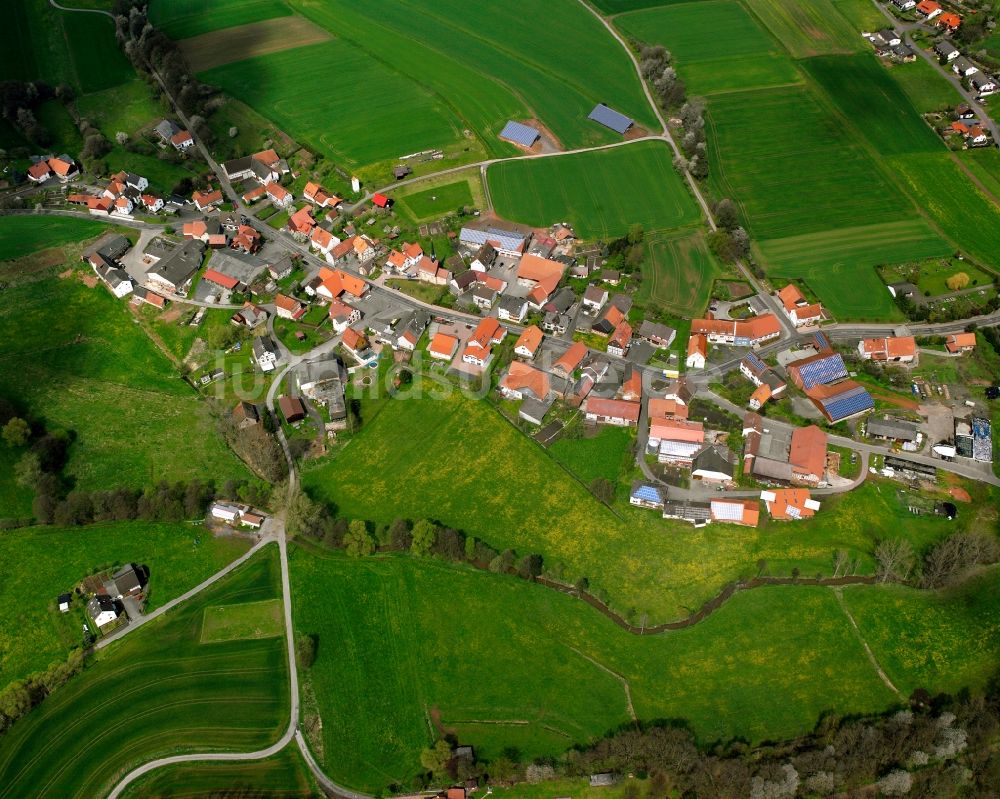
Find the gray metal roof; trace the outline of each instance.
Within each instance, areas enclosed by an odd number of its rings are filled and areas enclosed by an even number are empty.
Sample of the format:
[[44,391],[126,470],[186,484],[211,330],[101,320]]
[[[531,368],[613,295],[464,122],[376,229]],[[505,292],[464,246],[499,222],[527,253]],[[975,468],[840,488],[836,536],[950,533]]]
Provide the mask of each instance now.
[[892,419],[872,418],[867,421],[867,431],[869,436],[877,436],[907,441],[916,441],[917,429],[916,424],[904,420]]
[[621,134],[625,133],[635,124],[633,120],[614,110],[600,102],[588,115],[588,119],[599,123]]
[[512,120],[507,122],[498,137],[526,147],[531,147],[540,137],[540,133],[535,129],[527,125]]

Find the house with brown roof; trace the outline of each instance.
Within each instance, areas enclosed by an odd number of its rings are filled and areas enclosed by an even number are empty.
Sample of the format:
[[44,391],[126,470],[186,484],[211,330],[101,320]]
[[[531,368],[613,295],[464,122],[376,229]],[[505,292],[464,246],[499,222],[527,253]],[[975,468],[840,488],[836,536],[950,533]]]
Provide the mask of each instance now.
[[278,400],[279,408],[287,423],[294,423],[304,418],[306,414],[306,410],[302,401],[297,397],[291,397],[283,394]]
[[948,352],[955,354],[971,351],[976,348],[976,337],[975,333],[959,333],[955,334],[951,334],[947,336],[945,345]]
[[339,300],[334,300],[330,303],[328,314],[335,332],[339,334],[344,332],[348,327],[361,319],[361,311]]
[[222,203],[224,198],[221,190],[216,190],[207,192],[195,191],[192,195],[192,199],[199,211],[203,212],[214,206]]
[[284,294],[279,293],[275,295],[274,302],[276,308],[276,312],[279,318],[294,320],[298,320],[303,317],[307,311],[306,306],[298,300]]
[[294,199],[292,193],[276,182],[270,182],[265,185],[266,196],[271,200],[273,205],[279,208],[288,208],[292,203]]
[[754,346],[779,337],[781,333],[781,326],[777,318],[769,312],[746,320],[718,320],[711,317],[692,320],[691,333],[705,334],[709,342],[739,346]]
[[440,266],[439,262],[432,259],[426,256],[422,256],[417,262],[415,266],[418,281],[429,283],[428,284],[445,286],[451,278],[451,273],[446,269]]
[[487,317],[482,320],[473,332],[463,352],[463,362],[485,369],[488,365],[492,357],[492,346],[501,342],[506,334],[506,329],[501,326],[496,318]]
[[260,410],[255,404],[244,401],[240,401],[236,405],[231,414],[234,423],[238,429],[242,430],[256,425],[260,423]]
[[617,426],[636,426],[641,412],[641,403],[590,396],[583,402],[583,410],[587,421],[599,424],[607,424]]
[[303,190],[303,196],[306,200],[315,204],[322,208],[334,208],[342,202],[341,198],[330,194],[323,189],[318,183],[308,181]]
[[585,291],[582,300],[582,304],[584,308],[590,309],[596,312],[600,310],[608,300],[609,296],[608,291],[600,285],[589,285]]
[[571,376],[579,367],[588,352],[586,345],[581,342],[574,342],[558,360],[553,364],[552,371],[560,374],[565,377]]
[[609,340],[607,348],[607,352],[612,355],[619,357],[623,357],[628,351],[630,347],[633,335],[633,330],[631,325],[624,319],[618,323]]
[[453,359],[459,343],[458,339],[452,336],[439,332],[433,338],[427,348],[430,357],[439,360],[449,362]]
[[863,339],[858,344],[858,352],[864,360],[872,360],[878,362],[887,362],[908,364],[917,362],[917,349],[915,337],[911,336],[904,337],[887,337]]
[[809,303],[795,284],[789,284],[777,292],[777,297],[781,301],[784,311],[794,326],[799,327],[808,325],[817,324],[822,320],[823,315],[822,306],[818,303]]
[[706,362],[708,346],[708,340],[705,334],[698,333],[694,333],[689,336],[688,342],[686,362],[686,367],[692,369],[704,369]]
[[511,361],[507,373],[501,378],[498,387],[502,395],[507,399],[521,400],[530,397],[539,400],[546,400],[552,391],[548,374],[530,365],[520,361]]
[[534,358],[543,339],[543,334],[540,328],[535,325],[531,325],[524,330],[515,343],[514,352],[519,356],[530,360]]
[[794,482],[803,483],[814,485],[825,481],[827,454],[827,434],[814,424],[806,427],[797,428],[792,432],[788,460],[791,465]]
[[28,177],[30,181],[40,183],[52,177],[54,173],[48,163],[48,161],[43,159],[38,161],[29,167],[27,171]]

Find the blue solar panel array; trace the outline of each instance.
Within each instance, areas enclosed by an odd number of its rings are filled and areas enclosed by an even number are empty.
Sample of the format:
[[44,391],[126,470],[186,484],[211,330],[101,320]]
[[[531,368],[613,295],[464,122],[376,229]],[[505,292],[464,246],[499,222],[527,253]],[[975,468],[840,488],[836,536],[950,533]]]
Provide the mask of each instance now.
[[657,503],[661,502],[662,500],[659,490],[653,486],[645,485],[639,485],[632,493],[633,497],[642,501]]
[[531,127],[515,121],[508,121],[498,137],[526,147],[531,147],[540,136],[539,132],[535,129]]
[[832,348],[828,339],[822,332],[818,332],[813,335],[814,344],[817,350],[821,352]]
[[830,383],[847,377],[846,367],[840,354],[833,353],[827,356],[808,363],[798,368],[799,373],[804,389],[809,389],[817,385]]
[[874,401],[865,388],[858,386],[840,394],[820,401],[829,417],[835,422],[860,412],[874,408]]
[[751,370],[760,373],[766,370],[767,368],[766,364],[754,353],[750,352],[744,358]]
[[595,121],[621,134],[625,133],[635,124],[633,120],[614,110],[603,104],[599,104],[588,114],[588,119]]

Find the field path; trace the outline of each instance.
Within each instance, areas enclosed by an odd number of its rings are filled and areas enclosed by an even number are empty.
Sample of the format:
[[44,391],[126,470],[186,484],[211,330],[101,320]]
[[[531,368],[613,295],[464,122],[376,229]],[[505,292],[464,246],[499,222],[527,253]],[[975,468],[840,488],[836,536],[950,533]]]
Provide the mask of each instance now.
[[94,13],[106,16],[114,21],[114,15],[108,11],[100,9],[96,9],[78,8],[62,6],[55,0],[49,0],[51,6],[59,10],[69,12],[75,12]]
[[852,628],[857,639],[861,644],[869,660],[879,677],[889,690],[901,699],[906,699],[903,695],[896,687],[882,668],[863,636],[853,616],[850,612],[843,600],[842,588],[837,587],[832,590],[837,599],[839,605],[847,618]]
[[630,717],[634,721],[638,721],[634,708],[629,682],[625,677],[574,647],[568,647],[581,657],[588,661],[598,668],[612,676],[620,682],[623,688],[626,700],[627,711]]

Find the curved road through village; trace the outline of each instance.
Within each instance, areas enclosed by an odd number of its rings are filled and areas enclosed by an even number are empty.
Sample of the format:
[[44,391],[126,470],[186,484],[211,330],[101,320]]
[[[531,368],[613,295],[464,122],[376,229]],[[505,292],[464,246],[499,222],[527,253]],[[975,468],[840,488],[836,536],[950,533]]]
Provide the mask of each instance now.
[[[290,717],[288,727],[280,739],[267,748],[253,752],[193,753],[155,759],[129,772],[109,794],[110,799],[118,799],[129,785],[158,768],[181,763],[259,760],[277,753],[294,740],[317,781],[328,794],[346,799],[374,799],[367,795],[342,787],[328,778],[315,760],[299,728],[299,694],[284,518],[277,516],[272,521],[276,529],[262,537],[247,553],[196,587],[99,643],[99,649],[157,618],[231,573],[268,543],[279,544],[290,695]],[[502,161],[563,156],[627,146],[639,141],[663,140],[677,157],[682,154],[629,46],[609,21],[584,0],[578,0],[626,51],[662,131],[637,139],[558,152],[488,159],[401,181],[377,190],[385,191],[432,178],[478,168],[487,192],[486,173],[489,166]],[[325,265],[308,250],[288,233],[270,229],[246,206],[202,141],[196,138],[197,147],[235,207],[258,228],[272,237],[276,236],[314,265]],[[765,354],[786,346],[798,335],[772,297],[743,263],[737,265],[755,292],[765,300],[785,328],[780,340],[759,349]],[[413,308],[422,308],[451,321],[476,322],[479,317],[424,303],[392,289],[365,280],[373,290],[388,292],[397,300]],[[272,413],[280,384],[292,367],[331,350],[339,339],[333,339],[298,357],[285,352],[288,362],[269,387],[266,404]],[[859,486],[865,477],[869,455],[885,453],[888,449],[831,435],[830,441],[862,453],[861,475],[848,486],[827,489],[827,494]],[[823,330],[833,339],[885,334],[899,325],[834,325]],[[737,367],[739,356],[708,369],[701,377],[700,393],[730,412],[744,412],[706,389],[708,379]],[[288,500],[294,498],[298,483],[297,469],[287,441],[279,426],[277,433],[288,467]],[[683,175],[711,230],[717,229],[713,214],[696,181],[686,171]],[[970,319],[942,325],[910,325],[911,332],[926,334],[961,331]],[[968,471],[958,464],[907,454],[912,459],[962,474]],[[190,130],[190,124],[157,74],[153,73],[182,123]],[[49,0],[52,7],[67,12],[97,13],[115,19],[109,12],[98,9],[71,8]],[[147,231],[166,227],[135,220],[117,219],[112,221]],[[184,304],[222,308],[240,307],[206,303],[177,296],[169,299]],[[980,326],[1000,325],[1000,312],[975,319]],[[94,218],[82,212],[51,210],[46,214]],[[1000,486],[998,478],[977,473],[974,477]],[[649,376],[659,373],[656,369],[640,367]],[[351,207],[371,199],[370,191]],[[786,423],[768,421],[781,427]],[[38,213],[30,210],[12,213]],[[637,459],[645,469],[644,458]]]

